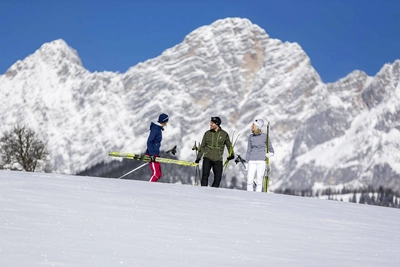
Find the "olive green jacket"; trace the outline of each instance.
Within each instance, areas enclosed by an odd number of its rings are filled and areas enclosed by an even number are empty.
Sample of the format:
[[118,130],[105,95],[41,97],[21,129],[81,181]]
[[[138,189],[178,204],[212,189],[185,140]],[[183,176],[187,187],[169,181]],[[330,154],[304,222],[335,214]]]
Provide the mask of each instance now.
[[232,145],[227,132],[221,129],[216,132],[213,130],[208,130],[204,135],[200,147],[198,155],[199,160],[204,154],[204,157],[209,159],[213,161],[223,161],[224,145],[227,149],[229,154],[233,153]]

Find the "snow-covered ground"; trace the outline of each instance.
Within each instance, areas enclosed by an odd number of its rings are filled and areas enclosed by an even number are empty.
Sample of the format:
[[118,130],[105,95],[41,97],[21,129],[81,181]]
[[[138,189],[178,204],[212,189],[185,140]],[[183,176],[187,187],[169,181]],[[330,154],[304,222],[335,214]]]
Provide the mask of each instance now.
[[311,198],[250,192],[240,190],[208,188],[188,185],[158,183],[53,174],[0,171],[0,266],[308,266],[400,266],[400,210],[396,209]]

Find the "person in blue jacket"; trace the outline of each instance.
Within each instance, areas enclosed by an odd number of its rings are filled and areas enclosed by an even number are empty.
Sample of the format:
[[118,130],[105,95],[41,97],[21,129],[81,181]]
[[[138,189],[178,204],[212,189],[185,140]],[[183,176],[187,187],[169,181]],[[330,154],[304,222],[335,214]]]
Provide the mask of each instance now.
[[150,158],[149,166],[152,174],[149,181],[152,182],[156,182],[160,179],[162,175],[160,163],[156,161],[156,157],[158,157],[160,153],[160,150],[162,138],[162,132],[164,128],[168,123],[169,119],[168,115],[162,112],[159,116],[157,123],[151,122],[150,127],[150,133],[147,142],[147,148],[146,153]]

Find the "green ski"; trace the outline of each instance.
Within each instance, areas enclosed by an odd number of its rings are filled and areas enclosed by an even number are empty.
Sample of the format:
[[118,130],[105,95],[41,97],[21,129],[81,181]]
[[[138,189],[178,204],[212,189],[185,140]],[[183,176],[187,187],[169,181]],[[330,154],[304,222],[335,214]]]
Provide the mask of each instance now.
[[[232,134],[231,143],[232,144],[230,149],[229,151],[228,158],[232,153],[233,151],[238,138],[241,135],[239,134],[236,138],[235,140],[234,138],[235,130]],[[230,160],[226,159],[223,165],[223,172],[224,174],[227,167],[229,161]]]

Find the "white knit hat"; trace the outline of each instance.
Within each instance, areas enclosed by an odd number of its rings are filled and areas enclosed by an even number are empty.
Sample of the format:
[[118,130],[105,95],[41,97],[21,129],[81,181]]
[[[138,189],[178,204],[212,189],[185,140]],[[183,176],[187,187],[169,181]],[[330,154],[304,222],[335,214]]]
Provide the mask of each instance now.
[[256,125],[261,131],[264,125],[264,121],[261,119],[256,119],[254,122],[255,126]]

